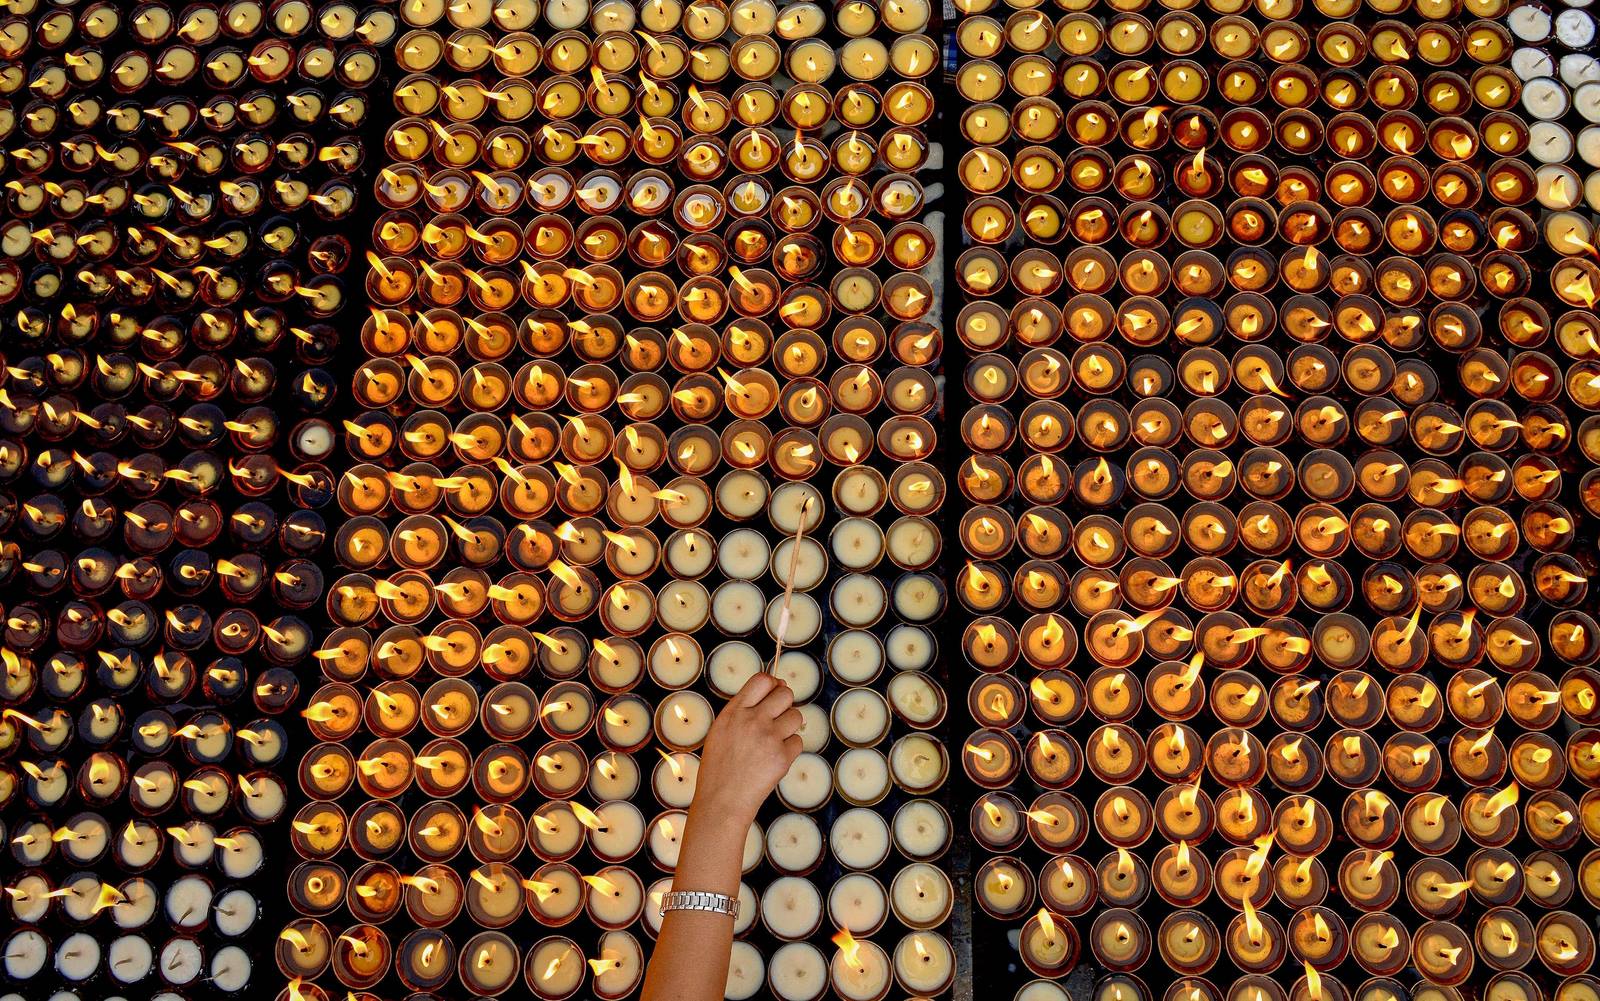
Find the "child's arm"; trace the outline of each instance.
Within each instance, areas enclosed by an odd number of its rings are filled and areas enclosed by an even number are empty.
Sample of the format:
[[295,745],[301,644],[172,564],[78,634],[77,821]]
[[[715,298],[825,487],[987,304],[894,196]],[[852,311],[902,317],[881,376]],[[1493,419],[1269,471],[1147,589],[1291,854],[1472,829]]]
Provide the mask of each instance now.
[[[717,716],[703,748],[695,795],[689,812],[673,883],[673,891],[700,891],[738,897],[744,841],[760,807],[801,751],[801,715],[786,684],[765,673],[754,676]],[[641,1001],[722,1001],[732,948],[734,918],[710,911],[672,910],[666,911],[645,979]]]

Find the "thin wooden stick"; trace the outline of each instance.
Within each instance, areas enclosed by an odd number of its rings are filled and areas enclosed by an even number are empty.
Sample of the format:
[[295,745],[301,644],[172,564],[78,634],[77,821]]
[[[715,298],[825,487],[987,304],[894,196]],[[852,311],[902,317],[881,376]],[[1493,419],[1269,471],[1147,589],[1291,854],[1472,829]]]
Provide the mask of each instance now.
[[798,518],[797,529],[792,537],[793,545],[777,629],[775,631],[776,648],[770,667],[763,666],[763,672],[774,671],[783,650],[783,639],[788,627],[796,573],[797,573],[801,544],[804,534],[806,517],[812,500],[812,496],[807,496],[802,503]]

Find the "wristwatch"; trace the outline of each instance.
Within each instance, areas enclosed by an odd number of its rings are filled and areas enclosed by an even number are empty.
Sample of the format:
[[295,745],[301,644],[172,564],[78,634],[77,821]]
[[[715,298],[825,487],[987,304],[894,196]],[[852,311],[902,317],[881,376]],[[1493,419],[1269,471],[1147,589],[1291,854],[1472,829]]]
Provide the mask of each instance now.
[[664,893],[661,903],[662,914],[675,910],[685,910],[713,912],[736,918],[739,910],[738,898],[721,893],[702,891],[674,891]]

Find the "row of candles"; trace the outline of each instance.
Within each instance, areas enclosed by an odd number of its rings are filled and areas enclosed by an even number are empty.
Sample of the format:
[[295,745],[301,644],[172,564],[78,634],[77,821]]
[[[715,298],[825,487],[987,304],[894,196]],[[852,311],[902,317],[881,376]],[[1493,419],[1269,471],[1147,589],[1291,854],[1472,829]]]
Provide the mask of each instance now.
[[386,9],[234,0],[219,6],[11,4],[1,47],[25,93],[3,117],[8,218],[0,232],[0,293],[16,318],[0,391],[0,468],[11,547],[0,562],[7,589],[0,702],[0,829],[14,864],[2,882],[10,925],[0,946],[5,980],[26,993],[45,983],[72,990],[199,997],[244,990],[257,981],[267,951],[253,940],[275,903],[249,885],[284,849],[274,836],[295,792],[283,769],[293,738],[279,718],[301,700],[299,669],[313,651],[331,529],[320,510],[334,499],[323,465],[338,444],[338,429],[320,415],[339,390],[325,366],[338,352],[351,242],[336,227],[357,208],[363,147],[354,136],[373,110],[365,93],[380,69],[370,44],[393,36],[400,21]]
[[301,858],[275,957],[290,1000],[354,989],[625,997],[637,991],[692,799],[702,745],[717,707],[758,670],[784,678],[802,707],[805,749],[748,839],[727,997],[877,1001],[895,990],[932,997],[953,982],[956,953],[943,933],[955,891],[936,863],[954,840],[950,815],[937,802],[952,763],[936,735],[946,716],[932,627],[946,607],[936,518],[946,483],[935,463],[938,331],[932,320],[935,227],[923,217],[933,95],[925,80],[940,63],[924,0],[842,5],[586,0],[492,6],[421,1],[398,8],[409,30],[395,42],[395,112],[373,184],[384,214],[374,223],[365,292],[370,305],[336,472],[338,574],[328,574],[328,630],[313,653],[324,680],[302,696],[307,736],[291,842]]
[[[1521,51],[1558,12],[1506,2],[1213,2],[1180,10],[971,2],[955,32],[965,247],[954,269],[963,304],[951,319],[965,358],[960,462],[951,473],[968,503],[956,530],[966,557],[950,584],[965,617],[960,653],[973,671],[960,765],[976,800],[967,818],[978,857],[976,939],[1016,950],[1011,983],[1022,1001],[1061,1001],[1063,978],[1081,965],[1099,972],[1095,1001],[1451,997],[1472,983],[1494,998],[1583,997],[1594,952],[1576,846],[1593,833],[1595,620],[1584,608],[1592,565],[1578,540],[1596,505],[1594,229],[1577,152],[1594,144],[1551,95],[1555,59]],[[1573,10],[1568,38],[1590,18]]]
[[1530,128],[1535,138],[1529,153],[1540,163],[1564,165],[1569,176],[1580,180],[1584,203],[1592,211],[1600,204],[1600,185],[1595,169],[1600,166],[1600,67],[1593,53],[1594,20],[1592,14],[1569,4],[1555,9],[1537,4],[1516,4],[1507,16],[1507,26],[1518,44],[1510,63],[1523,83],[1522,107],[1533,121]]

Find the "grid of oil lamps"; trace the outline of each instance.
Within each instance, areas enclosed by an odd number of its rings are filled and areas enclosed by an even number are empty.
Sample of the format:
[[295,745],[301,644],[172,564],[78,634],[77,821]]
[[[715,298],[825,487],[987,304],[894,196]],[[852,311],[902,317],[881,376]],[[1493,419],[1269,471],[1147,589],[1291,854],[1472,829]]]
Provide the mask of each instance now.
[[351,992],[626,997],[638,989],[698,775],[697,753],[717,708],[758,670],[775,670],[804,705],[806,750],[749,836],[728,997],[881,999],[892,991],[931,996],[949,987],[956,960],[944,933],[954,889],[934,863],[951,842],[952,822],[939,799],[950,764],[935,731],[945,719],[932,627],[944,610],[937,515],[945,484],[933,464],[940,332],[930,321],[935,244],[916,171],[929,159],[930,75],[940,61],[925,0],[837,6],[672,0],[479,4],[407,1],[391,48],[395,113],[376,174],[361,358],[351,370],[329,615],[302,710],[314,744],[299,757],[298,782],[309,800],[293,817],[292,917],[275,947],[288,997],[325,998]]
[[1095,998],[1291,998],[1591,997],[1593,860],[1579,845],[1600,840],[1596,707],[1600,637],[1587,607],[1594,548],[1580,541],[1581,520],[1599,513],[1594,241],[1574,152],[1566,105],[1534,111],[1560,83],[1561,51],[1513,57],[1520,38],[1543,42],[1557,19],[1493,0],[1035,4],[963,0],[956,32],[964,247],[954,270],[963,297],[954,332],[965,350],[959,537],[968,559],[952,585],[968,619],[960,644],[972,679],[962,765],[982,791],[967,818],[982,861],[974,882],[979,930],[1006,932],[1020,962],[1018,998],[1066,998],[1059,980],[1081,964],[1095,971]]
[[327,528],[317,509],[332,500],[332,480],[322,465],[338,439],[319,414],[335,393],[328,370],[350,248],[336,230],[358,196],[346,177],[362,163],[362,147],[345,133],[362,122],[377,55],[361,41],[388,19],[350,7],[236,2],[215,7],[95,2],[72,6],[9,3],[0,37],[0,113],[6,217],[0,228],[4,371],[0,381],[0,584],[4,594],[3,675],[0,679],[0,825],[6,929],[0,936],[0,978],[21,996],[62,989],[131,996],[218,996],[261,982],[258,916],[274,904],[251,883],[283,848],[270,834],[287,804],[286,729],[276,718],[297,700],[297,667],[315,645],[306,617],[321,599]]

